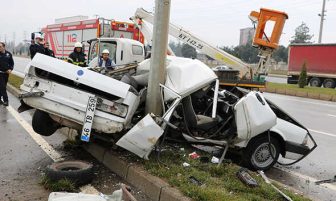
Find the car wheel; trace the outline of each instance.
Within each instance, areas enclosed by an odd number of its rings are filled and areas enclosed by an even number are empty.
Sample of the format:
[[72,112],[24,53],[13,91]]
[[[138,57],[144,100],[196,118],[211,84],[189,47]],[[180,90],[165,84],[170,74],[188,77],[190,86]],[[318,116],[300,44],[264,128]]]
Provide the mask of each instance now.
[[34,131],[39,134],[45,136],[49,136],[53,134],[59,127],[59,124],[54,121],[49,115],[49,114],[45,112],[40,110],[36,110],[33,116],[32,121],[32,126]]
[[315,77],[314,77],[312,78],[311,78],[309,82],[310,86],[315,87],[321,87],[321,80],[319,78]]
[[49,179],[53,181],[57,181],[63,179],[67,179],[70,181],[74,182],[78,186],[86,184],[91,182],[93,178],[93,165],[89,163],[84,161],[75,160],[73,161],[68,161],[56,162],[48,166],[46,170],[46,175]]
[[[271,168],[277,161],[279,157],[280,151],[280,146],[278,140],[272,137],[271,136],[270,143],[268,136],[261,136],[263,137],[256,138],[251,140],[245,150],[243,156],[244,164],[248,167],[254,170],[267,170]],[[272,156],[270,151],[269,151],[270,146],[272,151]]]
[[335,81],[332,79],[325,79],[323,83],[323,87],[326,88],[335,88]]

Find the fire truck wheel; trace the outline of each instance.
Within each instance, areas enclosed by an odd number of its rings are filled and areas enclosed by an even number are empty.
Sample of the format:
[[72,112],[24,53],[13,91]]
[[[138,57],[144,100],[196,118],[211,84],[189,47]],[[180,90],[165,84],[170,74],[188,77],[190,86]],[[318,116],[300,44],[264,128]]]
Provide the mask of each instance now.
[[87,184],[91,182],[93,178],[94,174],[93,173],[93,165],[87,162],[78,160],[75,160],[71,161],[66,161],[56,162],[48,166],[46,170],[46,177],[53,181],[57,181],[62,179],[66,179],[72,182],[77,186],[79,186]]

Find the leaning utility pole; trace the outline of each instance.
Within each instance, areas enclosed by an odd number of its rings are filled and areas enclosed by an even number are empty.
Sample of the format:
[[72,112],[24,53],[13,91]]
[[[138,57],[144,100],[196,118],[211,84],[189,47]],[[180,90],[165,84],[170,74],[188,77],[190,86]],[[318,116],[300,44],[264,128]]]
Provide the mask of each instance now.
[[155,12],[153,30],[153,46],[151,50],[150,70],[149,75],[147,96],[146,107],[146,113],[153,113],[159,116],[162,112],[162,106],[161,99],[160,88],[159,84],[164,84],[166,75],[166,60],[168,40],[169,19],[170,15],[170,8],[171,0],[155,0]]
[[322,41],[322,35],[323,23],[324,19],[325,21],[324,16],[326,16],[325,13],[326,12],[325,7],[326,0],[323,0],[322,10],[321,14],[317,14],[321,17],[320,24],[319,34],[318,43],[321,43]]

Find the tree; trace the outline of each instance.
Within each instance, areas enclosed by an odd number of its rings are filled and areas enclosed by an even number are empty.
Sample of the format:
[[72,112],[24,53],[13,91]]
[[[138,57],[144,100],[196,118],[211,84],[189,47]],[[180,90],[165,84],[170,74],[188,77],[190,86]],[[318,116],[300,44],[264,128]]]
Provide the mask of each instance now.
[[187,44],[184,44],[182,47],[181,52],[183,57],[190,58],[196,58],[197,54],[196,49],[191,46]]
[[309,34],[310,29],[309,28],[306,24],[307,23],[302,22],[295,30],[295,34],[296,35],[292,36],[292,40],[290,42],[291,44],[296,43],[313,43],[310,41],[312,38],[314,36]]
[[257,63],[259,60],[258,53],[258,49],[254,47],[249,43],[248,43],[245,45],[236,46],[234,49],[235,55],[233,56],[236,56],[245,62],[250,63]]
[[182,44],[179,42],[176,43],[172,41],[172,42],[169,43],[169,45],[172,50],[175,54],[177,56],[182,56],[181,50],[182,48]]
[[284,46],[280,45],[277,50],[275,50],[273,54],[272,55],[272,56],[276,62],[287,62],[288,58],[288,48]]
[[307,84],[307,75],[306,62],[304,62],[302,66],[301,72],[299,77],[298,84],[299,88],[304,88]]
[[226,47],[226,46],[219,48],[230,54],[238,58],[239,58],[245,62],[250,63],[257,63],[259,60],[258,53],[258,49],[252,46],[251,43],[247,43],[246,45],[242,45],[234,47]]

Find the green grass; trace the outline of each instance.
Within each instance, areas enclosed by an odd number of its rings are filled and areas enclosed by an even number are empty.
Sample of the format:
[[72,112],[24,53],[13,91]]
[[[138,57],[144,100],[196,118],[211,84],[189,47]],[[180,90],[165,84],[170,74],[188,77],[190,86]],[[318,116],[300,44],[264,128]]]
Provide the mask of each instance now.
[[13,74],[10,74],[9,77],[8,83],[9,83],[15,87],[15,88],[19,89],[21,84],[23,83],[23,78],[17,76]]
[[[199,201],[209,201],[207,200],[217,201],[234,200],[232,201],[259,200],[282,200],[282,198],[272,187],[265,183],[261,177],[254,172],[250,172],[251,176],[256,179],[259,184],[259,187],[253,188],[248,187],[241,182],[236,176],[236,172],[240,169],[240,167],[231,163],[226,163],[217,168],[217,164],[207,163],[202,163],[197,159],[190,159],[187,157],[185,152],[177,151],[167,151],[163,152],[160,158],[161,160],[161,164],[155,160],[155,156],[152,156],[151,160],[143,162],[145,169],[150,173],[164,179],[173,186],[177,188],[187,196]],[[286,190],[281,189],[294,200],[299,201],[310,200],[301,196],[300,196]],[[189,177],[193,176],[204,184],[200,186],[191,183]],[[183,167],[182,164],[184,161],[192,165],[189,167]]]
[[334,89],[327,88],[315,87],[306,86],[303,88],[299,88],[297,84],[289,84],[273,83],[269,82],[266,84],[266,88],[273,89],[285,89],[299,91],[310,93],[321,94],[332,95],[336,95],[336,90]]
[[69,180],[65,179],[57,180],[59,181],[54,181],[50,180],[47,176],[43,176],[40,183],[42,185],[48,190],[56,192],[63,191],[70,192],[74,192],[76,191],[76,187],[74,183]]

